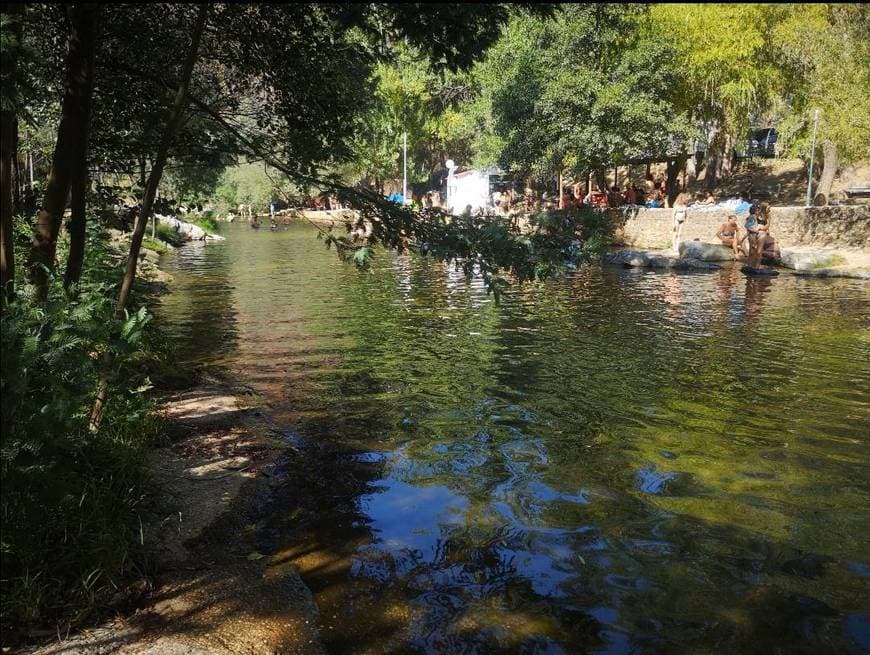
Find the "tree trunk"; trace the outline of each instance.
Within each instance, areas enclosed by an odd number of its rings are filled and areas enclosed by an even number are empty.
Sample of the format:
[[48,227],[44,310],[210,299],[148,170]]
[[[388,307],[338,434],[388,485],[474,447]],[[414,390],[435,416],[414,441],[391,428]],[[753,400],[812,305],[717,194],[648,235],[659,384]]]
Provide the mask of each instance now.
[[708,134],[708,139],[705,153],[704,184],[706,190],[711,191],[715,188],[718,180],[717,175],[720,168],[720,152],[722,145],[722,135],[717,122],[714,122]]
[[[71,203],[70,246],[64,280],[64,288],[69,289],[80,280],[85,250],[87,193],[89,185],[88,164],[88,144],[94,75],[94,61],[96,48],[92,47],[87,51],[80,100],[76,109],[80,114],[76,120],[82,127],[79,146],[76,153],[71,178]],[[82,29],[82,38],[93,43],[97,41],[97,12],[95,8],[93,19],[86,22]]]
[[730,178],[733,171],[733,166],[734,156],[733,152],[734,146],[734,137],[730,134],[725,134],[724,145],[718,161],[718,175],[719,179],[726,180]]
[[12,189],[13,191],[13,215],[21,215],[21,207],[22,169],[19,153],[19,136],[16,122],[15,130],[12,135],[13,167],[12,171],[13,179]]
[[[182,121],[188,99],[187,95],[193,69],[197,60],[200,42],[209,9],[208,3],[200,6],[189,50],[183,67],[178,90],[147,181],[140,210],[132,237],[124,275],[115,310],[115,317],[118,321],[124,318],[126,306],[135,276],[142,243],[157,190],[168,155],[168,150]],[[108,377],[113,361],[112,353],[106,352],[101,359],[101,372],[91,413],[89,427],[92,432],[96,432],[100,426],[108,394]]]
[[685,166],[687,159],[685,154],[667,162],[666,174],[667,184],[667,190],[669,205],[672,207],[677,196],[683,189],[678,188],[678,178],[681,171]]
[[821,176],[816,190],[817,194],[823,194],[827,200],[830,195],[832,186],[838,167],[838,154],[836,144],[828,139],[822,141],[823,157],[823,166]]
[[563,194],[564,196],[563,175],[563,170],[564,169],[560,168],[558,174],[558,179],[559,183],[558,187],[559,197],[558,208],[561,210],[565,208],[564,205]]
[[66,60],[66,85],[56,143],[44,199],[44,205],[38,216],[28,262],[29,278],[36,287],[36,299],[43,300],[47,297],[49,274],[55,263],[56,244],[71,184],[72,175],[82,149],[86,147],[83,137],[86,130],[84,104],[90,100],[86,97],[88,89],[87,76],[88,61],[92,61],[95,47],[95,27],[99,6],[92,4],[78,4],[67,8],[70,26],[69,47]]
[[691,151],[687,157],[684,172],[684,185],[686,189],[693,187],[695,183],[697,175],[696,162],[696,154],[695,156],[696,147],[693,141],[693,145]]
[[[7,106],[0,111],[0,290],[0,306],[4,306],[7,299],[12,298],[14,294],[15,279],[13,236],[13,184],[14,161],[17,157],[17,117],[13,106]],[[6,81],[8,94],[16,100],[15,79],[17,71],[18,49],[21,43],[21,23],[16,19],[10,28],[11,35],[17,42],[7,50],[2,66],[4,77],[9,76]],[[13,4],[4,6],[2,13],[4,17],[17,19],[23,14],[23,4]]]

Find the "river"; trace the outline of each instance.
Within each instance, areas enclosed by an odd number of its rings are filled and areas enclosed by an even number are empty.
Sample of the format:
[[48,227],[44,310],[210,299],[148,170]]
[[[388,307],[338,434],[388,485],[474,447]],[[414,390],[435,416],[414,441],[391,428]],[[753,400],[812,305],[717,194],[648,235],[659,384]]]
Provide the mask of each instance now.
[[181,364],[219,367],[269,400],[269,420],[304,446],[287,454],[284,482],[254,524],[263,553],[298,568],[320,607],[323,640],[330,652],[525,653],[845,653],[870,650],[870,480],[870,287],[863,281],[798,278],[748,279],[735,268],[697,274],[591,266],[558,281],[511,288],[497,305],[478,282],[424,258],[381,253],[369,273],[341,263],[306,224],[275,233],[237,224],[225,226],[225,243],[192,243],[165,256],[162,265],[176,280],[158,310]]

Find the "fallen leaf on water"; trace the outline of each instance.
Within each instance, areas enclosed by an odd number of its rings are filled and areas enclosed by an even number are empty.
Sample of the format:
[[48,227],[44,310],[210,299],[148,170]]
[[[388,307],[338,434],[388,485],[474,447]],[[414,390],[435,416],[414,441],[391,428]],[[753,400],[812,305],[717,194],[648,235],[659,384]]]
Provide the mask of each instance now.
[[255,561],[263,558],[265,556],[264,555],[258,552],[254,551],[250,553],[249,553],[247,557],[248,560]]

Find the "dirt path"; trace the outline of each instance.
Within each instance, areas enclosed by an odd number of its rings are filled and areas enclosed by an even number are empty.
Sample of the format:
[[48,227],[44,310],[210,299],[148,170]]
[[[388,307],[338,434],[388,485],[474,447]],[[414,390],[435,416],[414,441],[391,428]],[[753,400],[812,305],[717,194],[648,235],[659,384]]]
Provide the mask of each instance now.
[[31,652],[40,655],[119,653],[125,655],[158,655],[324,653],[318,630],[318,611],[310,592],[294,567],[275,566],[255,549],[252,536],[273,488],[283,477],[279,456],[292,450],[292,445],[270,432],[266,419],[257,408],[257,401],[240,390],[214,384],[174,395],[165,402],[169,444],[153,451],[149,464],[158,492],[141,533],[158,570],[157,584],[144,606],[135,613]]

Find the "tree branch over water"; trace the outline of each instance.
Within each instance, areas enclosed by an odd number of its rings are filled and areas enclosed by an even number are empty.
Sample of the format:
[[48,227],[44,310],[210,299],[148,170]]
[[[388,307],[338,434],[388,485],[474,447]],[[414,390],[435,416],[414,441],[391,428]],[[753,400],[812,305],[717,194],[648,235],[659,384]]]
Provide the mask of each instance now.
[[[587,209],[570,212],[546,212],[529,218],[529,230],[521,231],[510,218],[495,216],[452,215],[440,209],[415,210],[398,205],[367,189],[347,186],[334,177],[310,175],[301,172],[298,162],[289,161],[262,145],[269,142],[268,135],[248,135],[243,128],[199,98],[191,96],[190,101],[194,108],[235,139],[241,155],[262,160],[285,175],[294,184],[329,191],[356,210],[356,217],[344,220],[345,234],[340,235],[317,228],[328,247],[334,247],[341,258],[363,268],[367,267],[378,245],[402,252],[407,247],[443,262],[457,261],[468,278],[480,274],[488,290],[498,296],[512,278],[518,282],[548,278],[589,261],[600,253],[608,243],[611,228],[609,218],[597,210]],[[123,70],[166,87],[165,81],[143,70],[123,65]]]

